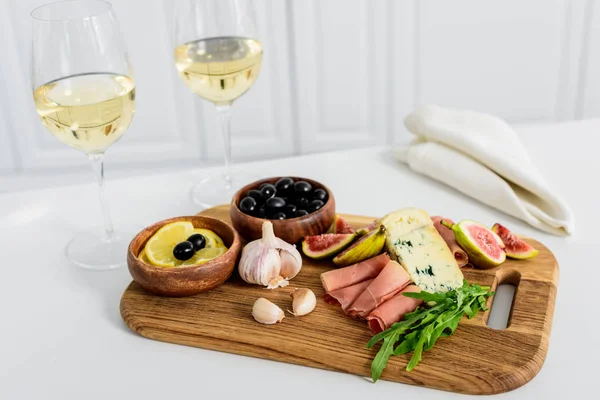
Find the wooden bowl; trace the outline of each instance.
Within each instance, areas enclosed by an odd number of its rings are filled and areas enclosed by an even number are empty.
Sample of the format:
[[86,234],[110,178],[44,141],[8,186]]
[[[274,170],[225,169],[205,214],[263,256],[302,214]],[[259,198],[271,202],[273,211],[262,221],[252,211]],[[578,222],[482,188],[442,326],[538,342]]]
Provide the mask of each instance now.
[[[324,185],[316,181],[310,179],[299,177],[291,177],[295,181],[302,180],[308,182],[315,188],[320,188],[325,190],[328,195],[328,200],[321,209],[304,216],[283,220],[270,220],[273,224],[275,235],[285,241],[292,244],[299,242],[306,236],[318,235],[327,231],[333,222],[335,217],[335,200],[332,192]],[[254,240],[262,237],[262,223],[268,219],[263,219],[245,214],[239,208],[239,202],[249,190],[258,188],[261,184],[266,183],[274,184],[283,177],[273,177],[260,180],[250,184],[237,191],[232,200],[230,208],[230,215],[233,226],[242,237],[248,241]]]
[[[146,228],[136,235],[129,245],[127,257],[127,262],[130,273],[135,281],[146,290],[160,295],[180,297],[194,295],[211,289],[225,282],[231,275],[238,259],[241,248],[240,239],[236,231],[228,224],[218,219],[204,216],[184,216],[164,220]],[[192,266],[187,266],[168,268],[160,267],[145,263],[137,257],[150,237],[160,228],[169,223],[183,220],[190,221],[197,228],[205,228],[213,231],[222,238],[228,249],[224,254],[203,264]]]

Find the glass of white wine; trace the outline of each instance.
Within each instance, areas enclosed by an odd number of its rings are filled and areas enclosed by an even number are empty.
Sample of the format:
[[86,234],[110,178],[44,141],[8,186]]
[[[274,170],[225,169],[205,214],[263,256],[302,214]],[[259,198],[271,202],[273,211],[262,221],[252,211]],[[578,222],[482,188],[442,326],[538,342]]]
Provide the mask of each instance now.
[[235,190],[253,180],[251,177],[231,174],[231,144],[230,125],[231,107],[234,101],[247,92],[257,79],[261,68],[263,53],[262,44],[256,38],[252,0],[175,0],[174,16],[175,65],[182,80],[195,94],[215,104],[221,125],[225,164],[225,173],[221,176],[207,177],[192,188],[192,199],[200,206],[207,207],[230,202]]
[[127,244],[135,234],[135,228],[120,227],[114,230],[104,194],[103,163],[105,150],[120,138],[131,123],[135,109],[135,87],[132,71],[117,19],[110,3],[96,0],[68,0],[42,6],[32,11],[33,29],[31,52],[31,81],[36,109],[44,126],[61,142],[86,154],[91,162],[99,187],[104,227],[79,234],[67,246],[67,257],[78,266],[91,269],[110,269],[125,265]]

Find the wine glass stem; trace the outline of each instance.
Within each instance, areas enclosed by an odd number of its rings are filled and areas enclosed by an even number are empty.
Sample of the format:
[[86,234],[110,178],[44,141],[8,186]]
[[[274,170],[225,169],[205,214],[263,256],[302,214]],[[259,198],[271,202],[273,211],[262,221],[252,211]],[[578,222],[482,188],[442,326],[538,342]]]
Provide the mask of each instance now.
[[88,154],[88,157],[91,162],[93,171],[97,181],[99,190],[99,194],[101,206],[104,222],[104,227],[106,234],[106,240],[110,241],[113,235],[114,230],[108,206],[106,199],[104,188],[104,170],[103,165],[104,157],[104,153],[95,153],[93,154]]
[[224,178],[225,184],[227,189],[230,189],[232,184],[231,179],[231,134],[230,130],[231,110],[231,104],[217,104],[216,107],[219,116],[222,134],[222,138],[224,150]]

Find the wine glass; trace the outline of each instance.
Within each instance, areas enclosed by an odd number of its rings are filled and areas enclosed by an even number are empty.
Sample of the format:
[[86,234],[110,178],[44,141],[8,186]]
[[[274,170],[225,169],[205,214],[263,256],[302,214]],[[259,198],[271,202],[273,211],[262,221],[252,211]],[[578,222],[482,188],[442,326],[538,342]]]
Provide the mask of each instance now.
[[125,265],[127,245],[136,232],[134,228],[121,227],[114,230],[104,194],[103,163],[105,150],[120,138],[131,123],[135,109],[135,87],[132,71],[117,19],[110,3],[97,0],[67,0],[41,6],[32,11],[33,29],[31,52],[31,81],[35,106],[43,125],[61,142],[86,154],[91,162],[98,183],[104,227],[87,231],[78,235],[68,244],[66,252],[68,259],[81,267],[92,269],[110,269]]
[[192,188],[192,197],[196,204],[206,208],[219,204],[230,202],[236,188],[253,180],[251,177],[231,176],[231,146],[230,127],[231,107],[234,101],[247,92],[257,79],[261,68],[263,51],[261,43],[256,38],[252,4],[251,0],[179,0],[175,1],[174,18],[175,65],[182,80],[197,95],[215,104],[221,127],[221,135],[224,149],[225,169],[223,176],[207,177]]

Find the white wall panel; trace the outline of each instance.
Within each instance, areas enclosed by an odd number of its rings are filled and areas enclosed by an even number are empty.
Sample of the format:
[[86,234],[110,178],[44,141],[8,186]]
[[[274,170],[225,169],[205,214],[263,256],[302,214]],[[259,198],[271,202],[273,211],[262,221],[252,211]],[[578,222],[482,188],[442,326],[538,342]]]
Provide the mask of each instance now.
[[408,141],[410,137],[404,125],[404,117],[414,109],[418,91],[418,81],[419,72],[415,60],[419,59],[418,34],[416,22],[419,18],[418,0],[408,0],[406,1],[391,1],[392,5],[389,15],[392,20],[391,27],[391,49],[390,53],[391,61],[391,108],[392,132],[389,141],[395,143]]
[[583,61],[584,65],[581,71],[580,84],[580,106],[578,110],[577,118],[596,118],[600,116],[600,49],[597,47],[600,46],[600,4],[591,0],[587,0],[587,10],[589,35],[586,42],[584,42]]
[[[8,120],[9,115],[3,107],[3,103],[0,103],[0,174],[5,174],[17,172],[17,163],[13,155],[14,146],[12,142],[12,135],[8,135],[7,132],[12,129]],[[0,93],[6,93],[4,87],[3,82],[0,81]],[[3,29],[0,26],[0,31]]]
[[562,41],[562,52],[560,73],[559,80],[559,88],[557,96],[556,109],[556,119],[562,121],[580,118],[582,102],[581,97],[582,71],[585,71],[589,41],[589,31],[592,14],[590,9],[592,0],[579,0],[577,1],[568,1],[564,18],[565,29]]
[[419,1],[418,39],[419,57],[416,61],[416,67],[419,71],[417,103],[435,103],[452,107],[473,109],[492,113],[512,121],[535,120],[554,120],[555,116],[561,59],[561,46],[565,25],[565,14],[567,1],[532,0],[528,1],[512,0],[489,2],[474,0],[456,0],[452,1]]
[[334,149],[372,145],[385,142],[387,133],[387,77],[389,73],[387,34],[387,2],[359,0],[344,1],[340,0],[320,1],[293,1],[293,19],[297,104],[300,148],[302,152],[322,151]]
[[[18,164],[14,154],[15,145],[12,133],[13,129],[11,122],[15,121],[12,117],[7,103],[10,91],[12,88],[8,79],[0,79],[0,174],[8,174],[16,172],[18,168]],[[0,37],[4,40],[8,40],[11,34],[9,25],[0,24]],[[9,77],[5,73],[4,62],[0,62],[0,78]],[[0,14],[4,11],[0,2]],[[0,192],[2,189],[2,184],[0,184]]]

